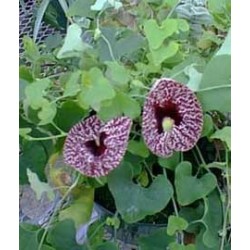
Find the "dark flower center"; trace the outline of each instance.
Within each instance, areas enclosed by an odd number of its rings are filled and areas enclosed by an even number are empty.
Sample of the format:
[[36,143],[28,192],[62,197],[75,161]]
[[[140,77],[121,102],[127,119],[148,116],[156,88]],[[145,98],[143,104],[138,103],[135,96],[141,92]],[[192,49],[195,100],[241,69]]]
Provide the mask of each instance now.
[[106,150],[106,146],[104,144],[104,140],[107,136],[103,131],[96,140],[87,141],[85,144],[85,145],[90,151],[94,156],[98,156],[102,155],[105,151]]
[[181,123],[182,119],[181,115],[179,114],[178,107],[177,105],[170,101],[166,101],[163,105],[155,105],[155,117],[157,121],[157,125],[158,133],[162,133],[164,131],[162,125],[164,118],[171,118],[174,122],[174,124],[178,126]]

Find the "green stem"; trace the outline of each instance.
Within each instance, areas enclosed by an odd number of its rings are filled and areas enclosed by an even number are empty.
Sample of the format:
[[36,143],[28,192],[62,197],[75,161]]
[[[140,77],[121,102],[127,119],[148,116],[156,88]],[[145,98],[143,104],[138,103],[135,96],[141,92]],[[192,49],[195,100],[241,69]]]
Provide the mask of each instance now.
[[100,225],[99,224],[95,230],[90,236],[88,240],[89,241],[95,236],[102,226],[103,227],[106,223],[106,221],[102,222]]
[[113,61],[116,61],[116,59],[115,59],[111,45],[107,38],[102,34],[101,33],[101,38],[105,41],[108,47],[110,54],[111,57]]
[[167,19],[170,18],[174,12],[176,8],[179,4],[180,1],[177,1],[177,2],[173,7],[167,16],[166,20]]
[[63,203],[68,196],[71,192],[77,185],[80,178],[80,174],[78,174],[75,181],[69,188],[62,198],[61,199],[57,204],[53,212],[46,228],[45,229],[40,242],[38,248],[38,250],[41,250],[42,248],[42,246],[48,232],[50,226],[54,221],[56,215],[60,209]]
[[[180,242],[183,246],[184,242],[184,235],[183,231],[179,231],[179,233],[178,231],[176,235],[178,240],[179,238],[180,240]],[[174,210],[175,213],[177,217],[179,217],[179,213],[178,210],[177,205],[173,196],[171,197],[173,198],[171,198]],[[166,170],[167,169],[163,168],[163,172],[165,177],[167,178],[167,175]],[[179,240],[178,241],[179,243]]]
[[199,148],[196,144],[195,146],[196,150],[198,154],[203,165],[206,165],[206,163]]
[[202,89],[197,92],[201,92],[213,90],[224,88],[229,88],[232,86],[228,85],[219,85],[221,86],[216,86]]
[[36,137],[38,138],[32,137],[28,137],[27,140],[32,141],[39,141],[46,140],[50,140],[58,138],[65,137],[67,136],[67,133],[62,133],[62,134],[46,137]]
[[[227,149],[226,150],[226,160],[227,164],[226,169],[226,173],[227,190],[227,203],[225,212],[224,217],[222,232],[222,238],[221,243],[220,250],[224,250],[224,247],[227,234],[227,221],[230,210],[231,198],[230,189],[230,184],[229,167],[229,162],[228,155],[229,153]],[[226,144],[225,147],[226,149]]]
[[67,133],[60,128],[52,121],[51,123],[61,134],[65,134]]

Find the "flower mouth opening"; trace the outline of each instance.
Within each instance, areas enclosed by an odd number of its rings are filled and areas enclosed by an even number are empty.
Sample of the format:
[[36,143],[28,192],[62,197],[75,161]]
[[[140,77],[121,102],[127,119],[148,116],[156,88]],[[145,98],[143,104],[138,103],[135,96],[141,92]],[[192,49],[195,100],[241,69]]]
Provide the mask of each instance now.
[[166,101],[163,105],[155,105],[155,116],[157,123],[158,134],[159,133],[161,133],[166,132],[166,130],[163,125],[166,118],[170,118],[173,122],[173,123],[172,127],[167,129],[167,132],[169,132],[173,127],[174,125],[179,126],[182,120],[182,117],[179,112],[178,110],[178,106],[174,103],[170,101]]
[[102,132],[101,132],[99,136],[96,139],[85,142],[85,145],[90,152],[95,156],[100,156],[104,154],[107,148],[104,143],[105,138],[107,137],[106,133]]

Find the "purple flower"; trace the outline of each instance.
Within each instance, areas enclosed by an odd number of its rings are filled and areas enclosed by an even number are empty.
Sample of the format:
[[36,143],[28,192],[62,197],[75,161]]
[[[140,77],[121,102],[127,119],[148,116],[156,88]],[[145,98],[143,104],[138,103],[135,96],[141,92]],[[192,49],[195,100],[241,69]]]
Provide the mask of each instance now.
[[83,174],[92,177],[105,176],[113,169],[119,165],[125,153],[127,146],[130,131],[132,124],[131,118],[125,117],[121,117],[113,119],[105,124],[95,116],[92,116],[82,121],[73,126],[69,132],[64,145],[64,158],[65,162],[79,171]]
[[203,122],[203,118],[201,106],[193,92],[187,87],[171,79],[163,78],[156,81],[148,95],[144,105],[143,114],[142,132],[145,142],[153,153],[162,157],[167,157],[176,151],[186,151],[190,149],[195,145],[199,138],[202,130]]

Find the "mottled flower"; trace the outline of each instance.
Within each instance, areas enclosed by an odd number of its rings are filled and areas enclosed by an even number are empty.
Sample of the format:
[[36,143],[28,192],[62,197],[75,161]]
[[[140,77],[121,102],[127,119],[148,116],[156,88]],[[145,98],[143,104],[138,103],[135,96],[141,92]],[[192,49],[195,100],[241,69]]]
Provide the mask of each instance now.
[[121,117],[113,119],[105,124],[95,116],[92,116],[82,121],[73,126],[69,132],[64,145],[64,158],[65,162],[76,169],[83,174],[92,177],[105,176],[113,169],[119,165],[125,153],[127,147],[128,139],[132,123],[131,119],[127,117]]
[[165,78],[157,80],[148,95],[144,105],[143,114],[142,134],[146,143],[152,152],[157,155],[163,157],[167,157],[176,151],[186,151],[192,148],[198,140],[200,136],[203,124],[203,118],[201,106],[193,92],[187,87],[171,79]]

